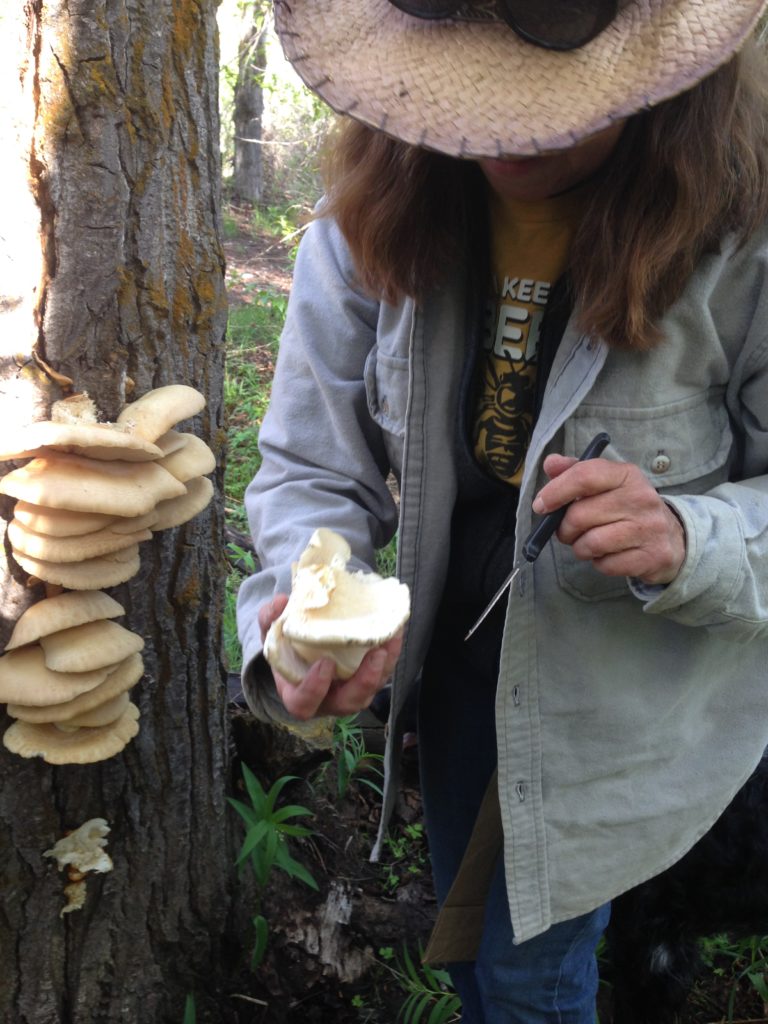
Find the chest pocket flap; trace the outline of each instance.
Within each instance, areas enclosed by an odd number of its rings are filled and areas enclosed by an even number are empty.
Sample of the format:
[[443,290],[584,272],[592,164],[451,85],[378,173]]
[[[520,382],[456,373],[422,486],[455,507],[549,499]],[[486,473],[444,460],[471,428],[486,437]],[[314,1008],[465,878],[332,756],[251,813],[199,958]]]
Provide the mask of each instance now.
[[[605,430],[612,439],[603,456],[637,465],[660,493],[701,494],[727,480],[734,441],[723,399],[723,390],[716,388],[657,407],[618,409],[610,406],[583,405],[565,425],[565,454],[579,455],[598,431]],[[572,595],[588,600],[598,600],[629,594],[624,578],[607,577],[595,570],[590,563],[577,560],[568,545],[552,544],[559,584]]]

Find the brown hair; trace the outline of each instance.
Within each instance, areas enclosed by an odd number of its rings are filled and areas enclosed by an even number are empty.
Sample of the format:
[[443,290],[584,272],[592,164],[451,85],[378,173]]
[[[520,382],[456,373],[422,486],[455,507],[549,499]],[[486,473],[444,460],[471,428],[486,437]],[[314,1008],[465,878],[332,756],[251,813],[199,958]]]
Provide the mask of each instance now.
[[[656,322],[676,299],[704,253],[717,250],[721,239],[732,232],[745,241],[768,214],[768,96],[764,58],[752,43],[726,65],[688,91],[630,119],[610,159],[610,169],[597,188],[572,245],[570,271],[581,328],[618,347],[651,348],[661,340]],[[418,300],[444,279],[447,270],[477,241],[473,232],[484,181],[476,165],[399,142],[353,121],[344,122],[330,152],[327,168],[328,201],[322,215],[335,217],[348,242],[363,286],[389,302],[406,295]]]

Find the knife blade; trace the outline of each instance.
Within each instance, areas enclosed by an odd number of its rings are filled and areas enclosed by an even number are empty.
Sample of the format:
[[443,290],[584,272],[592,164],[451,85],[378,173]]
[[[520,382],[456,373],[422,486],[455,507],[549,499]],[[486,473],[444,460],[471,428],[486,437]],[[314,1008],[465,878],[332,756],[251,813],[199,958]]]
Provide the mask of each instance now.
[[[536,560],[561,523],[572,502],[571,502],[541,517],[522,544],[521,551],[525,562],[513,568],[477,620],[464,637],[465,642],[470,638],[484,621],[504,594],[513,584],[522,569]],[[610,436],[605,432],[599,432],[590,442],[577,461],[585,461],[599,457],[610,442]]]

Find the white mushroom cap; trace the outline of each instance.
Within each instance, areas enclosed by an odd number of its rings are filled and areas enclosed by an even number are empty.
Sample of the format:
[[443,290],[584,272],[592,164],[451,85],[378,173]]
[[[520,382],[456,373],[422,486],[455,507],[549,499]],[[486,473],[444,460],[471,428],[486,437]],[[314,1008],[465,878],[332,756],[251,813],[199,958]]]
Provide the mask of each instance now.
[[118,521],[116,516],[99,513],[89,513],[48,507],[19,500],[14,507],[14,517],[28,529],[51,536],[79,536],[102,529]]
[[74,673],[63,673],[52,670],[46,666],[41,646],[33,645],[9,652],[0,657],[0,701],[37,706],[66,702],[97,686],[105,680],[113,666],[108,666],[90,671]]
[[53,537],[30,530],[14,518],[8,525],[7,534],[13,551],[51,562],[79,562],[111,553],[150,539],[152,535],[150,530],[141,530],[131,533],[114,532],[110,527],[87,534],[73,537]]
[[151,530],[151,527],[157,522],[158,516],[155,508],[141,516],[131,517],[124,517],[116,519],[110,524],[109,529],[116,534],[123,534],[136,533],[140,531]]
[[99,424],[63,423],[48,421],[39,421],[23,427],[0,442],[0,461],[14,460],[56,451],[74,454],[97,460],[149,461],[161,458],[163,451],[141,437],[128,433],[126,429],[112,424]]
[[351,549],[347,541],[338,533],[328,528],[321,528],[315,530],[294,568],[294,576],[297,570],[312,565],[321,565],[336,566],[344,568],[351,558]]
[[409,589],[394,578],[384,579],[373,573],[349,572],[344,568],[351,552],[345,541],[329,530],[316,531],[296,565],[290,598],[281,616],[272,624],[265,640],[264,655],[273,668],[292,682],[299,682],[314,661],[327,656],[335,662],[337,677],[344,679],[355,673],[367,651],[390,640],[402,629],[410,614]]
[[118,695],[90,710],[77,714],[66,720],[67,726],[75,727],[95,728],[113,723],[120,718],[127,708],[130,702],[128,691]]
[[14,551],[14,558],[27,573],[41,580],[73,590],[91,590],[115,586],[137,575],[140,570],[140,561],[138,545],[133,546],[107,555],[77,563],[58,563],[34,558]]
[[182,448],[186,443],[187,434],[171,429],[156,439],[155,444],[162,450],[163,458]]
[[71,455],[58,455],[34,459],[26,465],[10,472],[0,480],[0,491],[31,503],[77,511],[105,513],[110,515],[137,516],[151,511],[158,502],[184,494],[183,484],[154,462],[130,463],[116,460],[100,462]]
[[140,680],[144,670],[143,661],[140,654],[134,654],[114,668],[99,685],[70,700],[44,706],[37,706],[10,701],[7,707],[8,714],[15,718],[35,723],[64,722],[75,716],[86,713],[95,708],[130,690]]
[[88,671],[106,666],[113,666],[144,649],[144,639],[114,621],[103,619],[76,626],[42,637],[40,643],[45,655],[45,663],[48,668],[64,673]]
[[81,591],[62,594],[42,600],[30,606],[17,621],[5,650],[10,650],[36,641],[44,636],[100,619],[111,619],[125,614],[124,608],[110,596],[100,591]]
[[107,845],[106,836],[112,831],[104,818],[94,818],[88,820],[81,825],[58,840],[51,849],[44,851],[43,856],[55,858],[59,871],[66,867],[71,867],[84,874],[90,872],[104,873],[113,870],[113,862],[104,849]]
[[186,494],[181,497],[170,499],[157,504],[158,520],[152,528],[154,532],[174,527],[188,521],[201,512],[209,503],[213,497],[214,489],[212,482],[206,477],[199,477],[189,481],[186,485]]
[[193,434],[180,434],[184,439],[184,445],[159,461],[159,464],[179,480],[185,483],[195,478],[212,472],[216,466],[216,459],[211,449],[202,439]]
[[49,764],[85,764],[105,760],[119,753],[138,732],[139,710],[131,703],[120,718],[111,724],[96,728],[79,728],[73,731],[63,731],[54,724],[37,725],[21,721],[14,722],[5,733],[3,741],[7,749],[23,757],[41,756]]
[[393,637],[403,626],[409,617],[410,605],[408,589],[395,578],[384,579],[375,573],[349,572],[324,566],[308,566],[297,571],[292,588],[291,597],[283,615],[283,632],[288,639],[311,644],[340,644],[376,646]]
[[117,417],[117,423],[127,427],[133,433],[152,443],[177,423],[195,415],[205,407],[205,398],[201,393],[186,385],[168,385],[148,392],[136,401],[126,406]]

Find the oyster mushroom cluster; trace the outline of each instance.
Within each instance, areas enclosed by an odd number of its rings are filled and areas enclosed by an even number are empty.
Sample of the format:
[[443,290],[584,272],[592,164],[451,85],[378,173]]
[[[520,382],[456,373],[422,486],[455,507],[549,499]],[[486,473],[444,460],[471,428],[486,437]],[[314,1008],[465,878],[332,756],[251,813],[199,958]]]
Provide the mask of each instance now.
[[22,427],[12,437],[0,440],[0,461],[32,459],[0,479],[0,491],[17,499],[7,535],[15,561],[34,579],[45,582],[49,591],[61,588],[74,592],[50,596],[30,608],[19,620],[0,663],[0,698],[18,721],[4,734],[4,746],[23,757],[40,756],[51,763],[85,763],[113,756],[138,732],[138,711],[126,694],[142,675],[142,639],[111,620],[125,611],[101,590],[125,582],[140,570],[139,545],[157,531],[182,524],[204,509],[214,493],[207,475],[215,468],[215,455],[198,437],[172,429],[179,423],[204,408],[204,397],[192,387],[173,385],[152,390],[122,410],[115,423],[98,423],[94,404],[83,394],[54,404],[51,419]]
[[143,675],[142,638],[112,620],[125,612],[120,604],[102,591],[78,591],[59,594],[32,605],[18,620],[0,662],[0,701],[6,702],[9,715],[16,719],[2,738],[7,749],[24,757],[41,756],[50,764],[89,763],[115,756],[138,732],[139,710],[130,702],[129,691]]
[[410,615],[410,594],[407,586],[394,578],[384,578],[374,573],[346,570],[352,551],[340,535],[329,529],[322,528],[315,531],[298,562],[294,564],[291,594],[283,613],[274,621],[265,638],[264,656],[273,668],[292,683],[300,683],[313,662],[326,657],[335,661],[337,678],[346,679],[353,675],[367,652],[394,637],[404,626]]
[[215,468],[215,458],[206,444],[194,435],[173,430],[173,425],[201,411],[205,398],[190,386],[172,385],[153,390],[124,408],[114,424],[97,423],[92,403],[85,396],[75,396],[73,408],[67,399],[53,405],[52,419],[24,426],[11,438],[0,442],[0,461],[32,458],[22,467],[11,471],[0,480],[0,492],[18,499],[7,533],[15,560],[31,577],[72,590],[114,587],[139,573],[139,544],[158,530],[179,525],[200,512],[212,498],[213,484],[204,476]]

